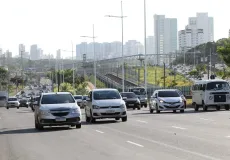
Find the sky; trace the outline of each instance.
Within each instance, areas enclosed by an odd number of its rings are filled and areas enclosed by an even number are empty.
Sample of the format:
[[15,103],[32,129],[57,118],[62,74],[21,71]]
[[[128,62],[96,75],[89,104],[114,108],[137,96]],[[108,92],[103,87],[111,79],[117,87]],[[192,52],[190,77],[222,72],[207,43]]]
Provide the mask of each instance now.
[[[13,52],[13,55],[18,55],[18,45],[22,43],[26,45],[26,51],[30,51],[30,45],[36,44],[43,49],[45,54],[52,54],[56,55],[56,50],[60,49],[65,50],[72,50],[71,42],[73,42],[75,51],[75,44],[79,43],[83,41],[91,42],[93,39],[81,38],[81,36],[92,36],[92,26],[95,25],[95,34],[97,42],[104,42],[121,41],[121,20],[117,18],[109,18],[104,15],[120,15],[120,0],[0,0],[0,46],[4,51],[8,49]],[[168,18],[177,18],[178,24],[178,30],[183,30],[188,23],[188,17],[195,17],[197,12],[208,12],[209,16],[214,17],[214,39],[217,40],[221,38],[228,37],[228,31],[230,28],[230,21],[227,19],[230,14],[230,0],[155,0],[146,0],[147,28],[147,35],[154,35],[153,14],[164,14]],[[144,0],[123,0],[123,8],[124,16],[128,16],[124,20],[124,41],[134,39],[143,42],[144,40]],[[62,52],[62,55],[66,57],[71,56],[71,52]]]

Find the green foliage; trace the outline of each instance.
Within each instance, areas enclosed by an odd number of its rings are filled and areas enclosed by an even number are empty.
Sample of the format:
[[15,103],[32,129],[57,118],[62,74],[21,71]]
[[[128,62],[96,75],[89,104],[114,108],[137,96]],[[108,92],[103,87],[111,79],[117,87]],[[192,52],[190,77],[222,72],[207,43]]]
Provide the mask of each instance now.
[[218,42],[217,51],[217,52],[225,63],[226,63],[227,66],[230,67],[230,38],[226,39],[224,39]]
[[198,64],[196,67],[196,69],[199,73],[207,71],[206,70],[206,65],[204,64]]
[[5,88],[7,86],[7,82],[8,72],[5,68],[1,67],[0,68],[0,88],[1,90],[3,86]]
[[198,76],[199,74],[200,73],[196,70],[193,70],[189,72],[189,75],[194,76]]

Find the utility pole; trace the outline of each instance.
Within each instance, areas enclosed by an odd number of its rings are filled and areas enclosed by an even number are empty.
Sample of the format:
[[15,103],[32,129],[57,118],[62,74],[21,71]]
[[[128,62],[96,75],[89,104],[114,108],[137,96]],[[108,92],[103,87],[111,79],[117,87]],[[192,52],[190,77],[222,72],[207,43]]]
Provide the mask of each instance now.
[[24,73],[23,64],[23,51],[21,49],[21,70],[22,84],[22,89],[24,89],[24,74],[23,71]]

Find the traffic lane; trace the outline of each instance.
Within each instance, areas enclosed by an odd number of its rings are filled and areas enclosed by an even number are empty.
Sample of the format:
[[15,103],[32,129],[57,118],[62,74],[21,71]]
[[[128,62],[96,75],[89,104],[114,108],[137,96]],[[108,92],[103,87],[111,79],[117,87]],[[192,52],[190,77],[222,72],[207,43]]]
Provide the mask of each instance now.
[[[55,128],[47,128],[43,131],[39,132],[34,129],[33,120],[33,116],[30,114],[24,114],[23,116],[14,110],[10,112],[4,110],[4,122],[0,122],[3,127],[9,126],[11,127],[4,128],[0,131],[1,143],[1,149],[5,148],[7,151],[2,153],[1,160],[10,159],[28,160],[35,159],[33,160],[42,159],[83,159],[89,159],[96,158],[104,160],[105,159],[126,159],[130,160],[149,159],[153,159],[151,154],[154,154],[157,159],[166,159],[171,158],[164,154],[156,153],[151,150],[146,153],[145,148],[138,146],[134,142],[122,139],[118,137],[114,137],[113,135],[105,135],[99,130],[91,130],[92,126],[88,125],[83,125],[82,129]],[[22,121],[19,127],[15,122],[19,117]],[[7,116],[11,113],[12,117]]]
[[[95,130],[99,130],[102,132],[106,133],[112,137],[110,138],[116,139],[120,138],[125,140],[122,141],[126,141],[128,140],[134,143],[139,145],[144,146],[146,155],[150,154],[155,155],[155,152],[168,157],[172,159],[203,159],[201,160],[207,159],[214,160],[225,159],[229,159],[228,154],[229,150],[222,152],[223,146],[219,149],[219,145],[212,144],[201,141],[191,139],[187,137],[183,137],[179,134],[180,135],[171,134],[156,130],[146,129],[148,128],[142,128],[139,126],[132,125],[132,123],[118,123],[120,122],[112,123],[114,122],[108,123],[101,123],[104,121],[99,121],[92,125]],[[157,158],[160,159],[162,158]]]
[[[147,112],[136,112],[134,113],[128,113],[132,115],[133,116],[129,116],[131,121],[134,123],[141,124],[139,125],[148,124],[154,126],[153,130],[154,129],[156,129],[161,130],[167,132],[172,130],[174,132],[178,132],[182,131],[185,132],[184,136],[188,136],[188,138],[192,138],[199,139],[206,141],[212,141],[215,139],[216,142],[221,143],[226,143],[230,140],[229,125],[229,119],[226,114],[226,119],[224,122],[214,121],[209,117],[209,119],[205,118],[200,118],[196,116],[202,115],[203,112],[200,114],[196,112],[196,114],[181,114],[179,113],[175,114],[170,112],[166,112],[161,114],[150,114]],[[206,112],[205,114],[207,114],[210,112]],[[162,124],[160,125],[157,124]]]
[[138,119],[137,121],[139,122],[155,124],[157,123],[161,123],[163,125],[157,125],[157,127],[159,127],[163,129],[168,129],[168,127],[175,126],[180,126],[183,128],[189,128],[194,131],[198,130],[200,132],[206,133],[207,135],[211,135],[219,137],[224,137],[229,135],[230,120],[229,117],[230,112],[229,111],[223,112],[225,111],[217,112],[195,112],[191,110],[189,110],[184,113],[175,113],[177,114],[170,112],[163,112],[159,114],[151,114],[146,110],[141,110],[143,111],[135,112],[128,112],[130,118],[135,120]]
[[[140,136],[147,138],[148,141],[151,140],[165,144],[172,146],[174,146],[185,149],[192,152],[196,151],[199,153],[206,155],[210,155],[216,157],[222,157],[222,159],[230,159],[229,154],[228,154],[230,150],[225,148],[229,148],[229,143],[227,139],[224,138],[226,137],[216,138],[215,136],[211,137],[205,137],[201,131],[200,133],[198,128],[194,133],[190,133],[190,130],[188,131],[178,125],[179,126],[170,126],[169,125],[167,129],[159,129],[158,126],[166,125],[164,124],[166,123],[161,123],[160,121],[156,123],[147,123],[147,124],[140,122],[140,123],[133,121],[132,122],[133,117],[132,116],[130,121],[129,119],[127,123],[125,123],[117,125],[116,123],[101,125],[95,125],[97,126],[99,130],[104,128],[102,127],[107,127],[107,129],[115,129],[115,130],[124,132],[124,134],[127,134],[135,136]],[[141,137],[136,137],[139,138]],[[141,139],[144,140],[146,139]]]

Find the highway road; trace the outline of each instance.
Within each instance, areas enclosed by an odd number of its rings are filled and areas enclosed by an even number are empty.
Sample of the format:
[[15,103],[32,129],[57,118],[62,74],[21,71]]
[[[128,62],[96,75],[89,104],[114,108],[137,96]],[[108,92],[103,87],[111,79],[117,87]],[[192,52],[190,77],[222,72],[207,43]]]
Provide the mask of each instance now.
[[175,113],[169,112],[157,114],[150,114],[147,109],[137,110],[132,110],[128,111],[128,122],[101,120],[93,124],[86,124],[83,118],[83,125],[81,129],[59,127],[57,128],[47,128],[43,131],[38,131],[34,129],[34,120],[32,111],[26,108],[5,110],[5,108],[0,108],[0,160],[78,160],[89,160],[93,159],[108,160],[170,160],[230,160],[230,111],[225,111],[201,112],[195,113],[190,109],[183,113]]

